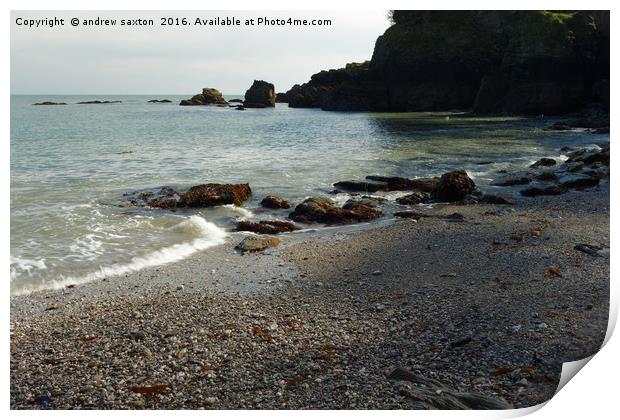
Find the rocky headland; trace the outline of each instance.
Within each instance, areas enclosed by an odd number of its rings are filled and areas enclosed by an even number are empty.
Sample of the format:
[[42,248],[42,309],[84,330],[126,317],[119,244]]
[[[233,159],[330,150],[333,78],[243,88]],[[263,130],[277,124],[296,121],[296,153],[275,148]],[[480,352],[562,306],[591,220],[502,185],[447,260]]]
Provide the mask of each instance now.
[[351,63],[340,69],[318,72],[307,83],[296,85],[286,93],[290,107],[314,107],[326,110],[365,111],[400,111],[471,110],[477,113],[502,113],[555,115],[580,111],[593,103],[605,111],[609,111],[609,11],[550,12],[546,11],[392,11],[393,24],[376,42],[372,58],[364,63]]

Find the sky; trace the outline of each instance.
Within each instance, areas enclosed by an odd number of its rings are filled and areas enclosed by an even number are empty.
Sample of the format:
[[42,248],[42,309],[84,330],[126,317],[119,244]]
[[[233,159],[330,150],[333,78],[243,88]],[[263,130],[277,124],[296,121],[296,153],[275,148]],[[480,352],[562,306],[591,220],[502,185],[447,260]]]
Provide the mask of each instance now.
[[[258,78],[274,83],[277,91],[286,91],[295,84],[307,82],[311,75],[322,70],[343,67],[346,63],[363,61],[371,58],[376,38],[390,26],[386,10],[370,11],[318,11],[262,12],[223,11],[129,12],[125,11],[51,12],[11,11],[11,94],[196,94],[204,87],[214,87],[226,94],[241,94]],[[255,24],[260,16],[275,19],[331,19],[331,26],[244,26],[246,19],[255,18]],[[195,26],[195,18],[210,19],[220,16],[241,19],[242,26]],[[16,24],[16,19],[49,19],[64,18],[64,25],[31,27]],[[116,19],[116,26],[85,27],[82,20],[98,18]],[[120,19],[154,19],[155,26],[120,26]],[[189,26],[160,26],[161,17],[187,19]],[[70,22],[72,18],[80,18],[80,25],[73,27]]]

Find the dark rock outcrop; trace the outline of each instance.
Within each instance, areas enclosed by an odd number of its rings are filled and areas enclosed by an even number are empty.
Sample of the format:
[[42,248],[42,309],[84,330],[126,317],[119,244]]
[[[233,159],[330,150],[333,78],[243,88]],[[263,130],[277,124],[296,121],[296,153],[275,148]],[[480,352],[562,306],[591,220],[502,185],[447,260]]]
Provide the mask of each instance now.
[[260,80],[255,80],[250,88],[246,91],[245,95],[244,106],[247,108],[260,108],[275,107],[276,99],[274,85],[270,83]]
[[222,93],[218,90],[214,88],[203,88],[202,93],[194,96],[190,99],[186,100],[182,100],[179,105],[186,106],[216,105],[227,105],[228,103],[223,97]]
[[262,207],[277,209],[281,208],[286,209],[290,208],[290,202],[282,198],[277,196],[269,195],[264,198],[260,203]]
[[280,92],[278,93],[276,93],[275,100],[276,103],[288,103],[288,98],[286,93]]
[[389,191],[388,184],[383,182],[369,181],[364,181],[350,180],[348,181],[342,181],[334,183],[333,185],[336,189],[341,190],[351,191],[366,192]]
[[367,176],[366,179],[378,182],[387,183],[389,191],[404,191],[415,190],[425,192],[430,192],[434,191],[439,180],[439,177],[427,178],[421,178],[411,179],[400,177],[388,177],[371,175],[373,176]]
[[157,100],[157,99],[147,101],[150,103],[171,103],[172,101],[168,99]]
[[473,193],[476,187],[474,181],[469,177],[465,171],[461,170],[455,170],[442,175],[435,189],[432,194],[433,199],[440,201],[451,202],[463,200],[467,195]]
[[530,164],[530,168],[548,167],[556,165],[556,160],[551,158],[541,158],[531,165]]
[[68,105],[64,102],[59,102],[43,101],[45,102],[34,103],[33,105],[41,106],[58,105]]
[[276,234],[286,232],[290,232],[299,229],[295,224],[290,222],[284,221],[271,221],[267,220],[256,223],[248,221],[242,221],[237,224],[236,231],[248,231],[256,233],[265,234]]
[[591,103],[600,103],[604,109],[609,110],[609,11],[587,11],[561,12],[536,11],[393,11],[393,25],[377,39],[371,60],[363,63],[351,63],[340,69],[320,72],[312,76],[309,82],[295,86],[287,92],[290,107],[316,107],[328,110],[383,111],[411,111],[471,109],[479,113],[561,114],[576,111]]

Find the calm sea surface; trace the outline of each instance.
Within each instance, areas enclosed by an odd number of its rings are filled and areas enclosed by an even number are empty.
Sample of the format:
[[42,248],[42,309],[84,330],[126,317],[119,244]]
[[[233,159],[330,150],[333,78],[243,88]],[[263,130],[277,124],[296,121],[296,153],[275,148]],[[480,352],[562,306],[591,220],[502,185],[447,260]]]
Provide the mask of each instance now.
[[[484,190],[497,169],[526,164],[542,156],[559,156],[558,148],[568,145],[587,145],[609,139],[583,132],[555,133],[541,130],[553,121],[539,118],[489,117],[473,118],[455,114],[408,113],[404,114],[327,112],[311,109],[292,109],[281,103],[274,109],[237,110],[217,107],[180,107],[177,102],[192,95],[164,96],[47,96],[11,96],[11,294],[17,294],[91,280],[181,259],[195,252],[223,242],[237,220],[282,216],[261,214],[256,207],[265,194],[276,194],[296,202],[310,195],[329,193],[333,182],[374,174],[419,177],[437,175],[454,168],[464,168]],[[229,206],[185,213],[121,207],[123,193],[163,185],[181,188],[208,182],[249,182],[255,194],[243,209]],[[122,100],[120,104],[78,105],[74,102],[90,100]],[[68,102],[67,106],[32,106],[39,101]],[[148,99],[172,99],[172,104],[151,104]],[[478,165],[485,160],[495,164]]]

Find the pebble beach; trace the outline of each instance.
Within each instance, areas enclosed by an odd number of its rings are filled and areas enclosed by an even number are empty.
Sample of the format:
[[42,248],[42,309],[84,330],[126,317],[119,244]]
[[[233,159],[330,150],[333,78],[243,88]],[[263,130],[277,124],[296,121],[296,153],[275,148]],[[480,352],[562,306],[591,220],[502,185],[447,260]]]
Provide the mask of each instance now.
[[281,245],[263,252],[241,255],[230,242],[181,261],[99,281],[11,298],[11,409],[361,409],[516,408],[537,405],[554,396],[563,362],[590,356],[601,347],[606,332],[609,306],[609,254],[576,250],[578,244],[591,244],[602,251],[609,247],[609,184],[602,184],[592,189],[518,200],[514,206],[446,204],[431,206],[419,220],[403,219],[356,228],[280,235]]

